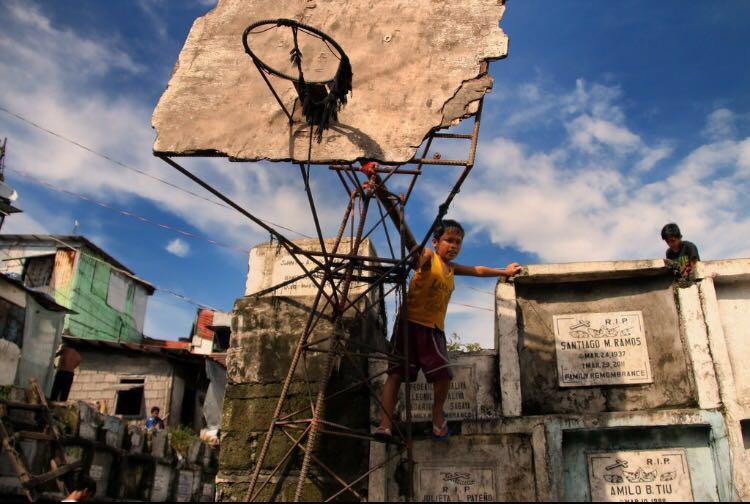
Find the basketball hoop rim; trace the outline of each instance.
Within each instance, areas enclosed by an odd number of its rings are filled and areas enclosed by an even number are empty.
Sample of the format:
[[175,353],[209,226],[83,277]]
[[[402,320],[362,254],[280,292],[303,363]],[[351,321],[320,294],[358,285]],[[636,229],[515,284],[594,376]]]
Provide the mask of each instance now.
[[[266,19],[255,22],[248,26],[244,31],[242,39],[245,52],[253,59],[254,63],[269,73],[278,77],[295,82],[303,82],[297,77],[291,76],[277,70],[262,61],[251,49],[248,41],[248,37],[255,28],[265,25],[287,26],[291,28],[297,28],[319,37],[324,41],[331,44],[339,54],[339,59],[348,58],[348,57],[339,44],[331,37],[324,32],[316,28],[296,21],[291,19],[280,18],[278,19]],[[305,80],[304,82],[308,84],[328,84],[334,79],[331,79],[319,81],[313,81]]]

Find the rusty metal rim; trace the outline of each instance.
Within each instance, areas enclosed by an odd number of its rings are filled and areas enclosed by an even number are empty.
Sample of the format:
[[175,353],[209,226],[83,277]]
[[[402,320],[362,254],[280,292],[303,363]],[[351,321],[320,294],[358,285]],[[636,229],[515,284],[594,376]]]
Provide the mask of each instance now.
[[[277,19],[266,19],[258,21],[248,26],[245,30],[242,38],[245,51],[253,60],[260,67],[267,72],[278,77],[297,83],[303,82],[299,77],[291,76],[275,69],[260,59],[251,49],[248,41],[248,37],[254,29],[266,25],[275,25],[275,27],[280,27],[284,26],[301,30],[317,37],[334,47],[339,54],[337,57],[341,59],[348,57],[339,44],[330,36],[317,28],[290,19],[281,18]],[[311,81],[305,80],[304,82],[308,84],[327,84],[331,82],[334,77],[330,79],[319,81]]]

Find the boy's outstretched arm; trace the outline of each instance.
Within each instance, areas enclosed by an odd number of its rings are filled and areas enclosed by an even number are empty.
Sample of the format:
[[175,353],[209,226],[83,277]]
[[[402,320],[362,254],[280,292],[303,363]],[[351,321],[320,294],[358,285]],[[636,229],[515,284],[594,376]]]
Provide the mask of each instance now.
[[501,276],[510,277],[520,273],[522,268],[519,264],[514,262],[508,265],[504,268],[495,268],[483,266],[467,266],[453,263],[454,273],[455,275],[482,277],[499,277]]

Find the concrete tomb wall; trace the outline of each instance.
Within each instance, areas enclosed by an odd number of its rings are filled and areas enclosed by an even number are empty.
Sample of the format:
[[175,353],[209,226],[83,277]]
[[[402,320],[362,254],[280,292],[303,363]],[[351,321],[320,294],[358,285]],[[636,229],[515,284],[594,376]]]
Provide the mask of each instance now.
[[728,282],[716,282],[716,291],[722,328],[725,336],[730,357],[736,390],[738,400],[745,409],[747,415],[750,416],[750,368],[747,364],[747,357],[750,353],[750,279]]
[[[746,447],[750,430],[750,376],[744,370],[750,287],[750,260],[703,262],[698,266],[696,283],[678,288],[662,260],[529,266],[521,277],[497,287],[495,331],[496,350],[451,354],[455,377],[445,409],[454,435],[443,444],[430,439],[432,391],[422,375],[412,386],[413,445],[415,498],[421,501],[532,501],[725,500],[750,499],[750,464]],[[220,498],[236,500],[243,498],[257,451],[270,421],[295,342],[311,301],[310,297],[244,297],[235,304],[223,427],[222,450],[218,488]],[[394,446],[377,443],[333,443],[325,439],[318,450],[347,475],[354,476],[373,471],[358,489],[371,501],[404,501],[407,487],[405,462]],[[327,419],[361,428],[379,422],[377,404],[362,393],[360,398],[326,406]],[[387,326],[376,303],[364,305],[368,317],[346,317],[346,337],[384,340]],[[318,499],[341,487],[315,472],[305,490],[305,499]],[[295,464],[264,499],[285,500],[293,495]],[[308,401],[300,375],[291,387],[291,403],[303,408]],[[281,442],[272,446],[265,470],[269,470],[290,446]],[[320,362],[312,357],[307,370],[313,380],[320,379]],[[373,358],[368,365],[371,376],[385,370],[384,361]],[[343,366],[333,378],[341,385],[351,378]],[[403,417],[403,389],[398,414]],[[324,324],[316,335],[331,331]]]
[[[560,413],[591,413],[610,411],[695,406],[697,402],[688,370],[688,358],[682,340],[671,277],[666,274],[655,277],[548,284],[515,284],[520,313],[518,350],[521,370],[522,410],[524,415]],[[586,317],[579,314],[607,314],[601,321],[585,327],[592,333],[571,341],[559,341],[555,334],[555,318],[574,313],[576,321]],[[610,338],[594,333],[608,321],[613,327],[625,311],[640,314],[644,330],[636,335],[613,332]],[[578,366],[571,363],[572,374],[587,377],[584,387],[561,386],[567,377],[560,377],[556,361],[560,357],[561,347],[569,349]],[[608,376],[624,370],[638,375],[634,384],[611,385]],[[644,349],[639,355],[631,355],[635,346]],[[638,363],[629,362],[634,356]],[[640,355],[645,353],[644,365]],[[607,385],[594,386],[603,382]]]

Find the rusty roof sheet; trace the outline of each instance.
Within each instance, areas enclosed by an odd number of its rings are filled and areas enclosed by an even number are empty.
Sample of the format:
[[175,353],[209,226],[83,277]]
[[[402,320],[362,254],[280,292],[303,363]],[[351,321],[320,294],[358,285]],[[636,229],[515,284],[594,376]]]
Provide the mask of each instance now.
[[106,341],[76,337],[64,334],[63,339],[64,343],[79,349],[94,349],[148,355],[197,364],[203,362],[207,359],[211,359],[225,366],[225,360],[220,357],[221,354],[213,354],[207,355],[192,353],[184,347],[176,347],[172,345],[162,343],[170,343],[163,340],[148,339],[153,344],[141,344]]

